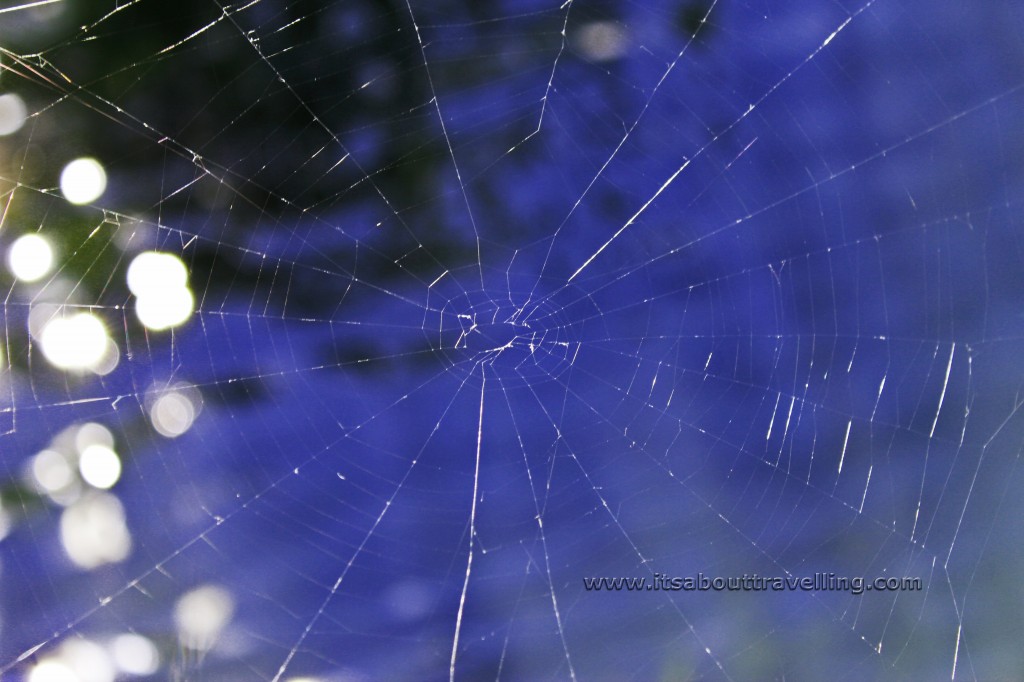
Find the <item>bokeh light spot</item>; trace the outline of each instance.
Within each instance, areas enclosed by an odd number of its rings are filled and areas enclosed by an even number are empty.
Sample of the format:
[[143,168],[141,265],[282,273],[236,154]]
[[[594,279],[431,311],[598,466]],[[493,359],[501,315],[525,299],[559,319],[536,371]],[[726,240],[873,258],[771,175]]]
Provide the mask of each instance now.
[[136,313],[141,323],[150,330],[159,331],[179,326],[187,320],[193,311],[194,299],[190,289],[183,287],[159,289],[136,299]]
[[104,489],[109,489],[119,480],[122,469],[120,459],[115,451],[106,445],[94,444],[86,447],[81,453],[79,460],[79,470],[84,481],[95,488]]
[[188,275],[186,267],[182,260],[173,254],[154,251],[145,251],[135,256],[128,268],[127,275],[127,285],[132,294],[136,296],[145,296],[149,294],[156,294],[167,288],[180,288],[186,286]]
[[51,364],[60,369],[69,370],[77,370],[90,369],[99,365],[108,353],[110,340],[105,327],[98,317],[92,313],[80,312],[66,317],[54,316],[44,326],[39,337],[43,354]]
[[70,203],[78,205],[88,204],[103,195],[107,185],[107,177],[103,166],[96,160],[92,158],[80,158],[72,161],[65,166],[60,177],[60,187],[63,194]]
[[130,675],[141,676],[153,675],[160,668],[160,658],[158,649],[149,638],[136,634],[129,633],[117,636],[110,644],[110,649],[115,663],[119,670]]
[[215,585],[203,585],[183,595],[176,604],[174,616],[178,629],[180,641],[185,646],[198,651],[205,651],[210,649],[232,617],[235,605],[233,597],[226,589]]
[[53,266],[54,258],[52,247],[46,239],[37,234],[26,234],[15,240],[8,249],[7,256],[7,263],[9,271],[18,279],[24,282],[34,282],[40,280],[50,272]]
[[150,416],[153,427],[161,435],[168,438],[174,438],[183,434],[191,428],[197,414],[197,406],[187,394],[177,391],[170,391],[161,395],[154,401],[150,411]]
[[82,682],[81,678],[69,667],[64,663],[57,660],[48,659],[42,661],[32,668],[28,676],[28,682]]
[[0,136],[10,135],[16,132],[22,128],[27,118],[27,108],[22,98],[18,95],[14,93],[6,93],[0,96]]
[[81,568],[89,570],[104,564],[119,562],[129,555],[131,548],[131,537],[125,523],[124,509],[117,498],[107,493],[89,494],[63,511],[60,522],[61,538],[65,550],[70,559]]

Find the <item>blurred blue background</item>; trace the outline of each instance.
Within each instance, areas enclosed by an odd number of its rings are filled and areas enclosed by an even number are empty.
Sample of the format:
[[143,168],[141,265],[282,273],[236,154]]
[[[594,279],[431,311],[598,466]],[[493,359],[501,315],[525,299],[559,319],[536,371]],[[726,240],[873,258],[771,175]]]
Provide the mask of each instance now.
[[[1024,149],[1024,18],[1015,3],[912,2],[416,2],[140,2],[54,2],[0,12],[0,246],[5,254],[0,416],[1,517],[0,662],[4,679],[52,682],[128,679],[289,680],[559,679],[602,680],[1022,679],[1021,437],[1022,153]],[[924,592],[585,592],[583,578],[651,575],[921,577]]]

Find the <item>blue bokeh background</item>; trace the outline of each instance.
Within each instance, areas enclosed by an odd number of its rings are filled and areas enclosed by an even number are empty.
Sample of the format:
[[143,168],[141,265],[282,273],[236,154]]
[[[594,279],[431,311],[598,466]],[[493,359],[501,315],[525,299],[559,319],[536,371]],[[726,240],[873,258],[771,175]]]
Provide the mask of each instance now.
[[[424,53],[401,3],[281,3],[264,0],[163,55],[158,53],[222,14],[203,4],[165,24],[147,2],[108,18],[100,4],[21,37],[12,54],[42,51],[47,60],[3,74],[4,87],[23,89],[36,117],[25,141],[60,159],[74,148],[105,158],[112,184],[99,206],[76,209],[92,230],[107,210],[133,218],[150,246],[182,255],[199,302],[193,320],[170,337],[135,330],[123,293],[87,271],[78,277],[124,345],[117,372],[88,382],[53,378],[42,365],[12,366],[1,459],[10,478],[65,425],[95,419],[115,431],[127,468],[115,491],[125,506],[135,548],[126,562],[83,573],[65,559],[55,528],[60,509],[20,502],[18,523],[3,543],[1,663],[19,680],[34,659],[15,661],[30,646],[129,630],[157,640],[166,660],[156,678],[245,680],[306,675],[329,679],[447,679],[475,508],[473,554],[455,666],[457,679],[947,679],[1018,679],[1023,675],[1020,570],[1020,340],[1024,18],[1013,3],[916,2],[572,3],[568,15],[552,3],[412,3]],[[592,593],[581,586],[588,576],[810,575],[819,570],[846,576],[921,576],[925,593]],[[221,645],[197,660],[178,645],[170,612],[176,597],[209,581],[227,587],[238,607]],[[182,379],[201,390],[205,408],[190,432],[171,441],[147,432],[145,394],[152,383]],[[458,344],[469,319],[515,309],[530,332],[501,356]],[[60,230],[45,170],[22,186],[43,226]],[[11,349],[30,307],[13,283],[1,312]],[[614,58],[598,59],[583,38],[596,25],[623,42]],[[68,230],[71,250],[105,237]],[[50,66],[72,83],[46,86]],[[39,20],[12,12],[9,27]]]

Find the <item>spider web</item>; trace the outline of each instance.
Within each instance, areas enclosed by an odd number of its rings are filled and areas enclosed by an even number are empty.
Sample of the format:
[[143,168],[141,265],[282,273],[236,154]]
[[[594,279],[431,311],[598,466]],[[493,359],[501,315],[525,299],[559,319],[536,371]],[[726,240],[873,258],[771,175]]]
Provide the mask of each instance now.
[[[51,238],[58,256],[53,272],[32,286],[5,275],[0,413],[4,520],[0,671],[14,679],[362,680],[367,679],[990,679],[1020,676],[1019,550],[1020,346],[1022,49],[1020,11],[1003,2],[970,8],[939,2],[489,2],[134,2],[8,5],[0,14],[0,87],[25,99],[28,118],[2,144],[3,248],[27,232]],[[87,422],[108,428],[124,467],[104,500],[116,499],[132,541],[125,555],[86,569],[68,559],[59,529],[76,501],[52,499],[25,482],[34,462]],[[921,591],[587,591],[587,577],[697,576],[920,577]],[[136,254],[154,250],[181,258],[195,302],[184,324],[162,332],[141,325],[125,275]],[[49,363],[32,316],[78,313],[100,318],[119,352],[116,367],[102,373],[63,371]],[[159,656],[150,671],[43,673],[70,644],[107,644],[126,632],[147,638]],[[77,156],[97,157],[110,177],[105,194],[73,207],[57,184],[60,166]],[[180,614],[183,598],[206,585],[232,606],[206,642],[188,639]],[[155,427],[154,402],[169,392],[190,397],[196,420],[172,438]]]

